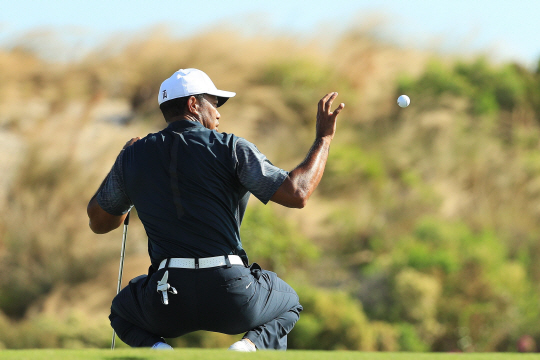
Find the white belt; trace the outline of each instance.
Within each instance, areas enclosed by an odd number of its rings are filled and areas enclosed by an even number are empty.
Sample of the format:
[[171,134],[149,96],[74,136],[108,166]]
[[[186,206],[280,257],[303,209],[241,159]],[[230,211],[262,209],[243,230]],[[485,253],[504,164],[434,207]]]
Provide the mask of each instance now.
[[[197,259],[191,258],[175,258],[165,259],[159,264],[159,269],[163,269],[167,264],[167,268],[184,268],[188,269],[209,268],[215,267],[224,266],[228,265],[225,256],[218,256],[214,257],[202,258]],[[231,265],[244,265],[243,261],[239,256],[235,255],[228,255],[228,258]],[[168,266],[167,261],[169,261]]]

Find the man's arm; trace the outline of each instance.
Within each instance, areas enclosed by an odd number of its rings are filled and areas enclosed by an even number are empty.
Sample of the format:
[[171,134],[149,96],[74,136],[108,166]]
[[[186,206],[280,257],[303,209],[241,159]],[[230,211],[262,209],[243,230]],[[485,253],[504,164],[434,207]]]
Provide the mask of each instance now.
[[324,171],[328,156],[330,144],[334,136],[336,129],[336,120],[338,115],[344,107],[345,103],[341,103],[333,112],[330,111],[333,101],[339,95],[335,92],[327,95],[320,100],[318,104],[317,120],[316,125],[316,138],[304,161],[291,171],[288,176],[270,200],[287,207],[296,208],[302,208],[306,205],[307,201],[320,182]]
[[[100,207],[96,199],[97,193],[92,198],[89,203],[87,207],[87,213],[89,217],[89,225],[92,231],[97,234],[104,234],[113,230],[119,227],[123,222],[128,213],[118,216],[113,215],[108,213]],[[98,190],[98,193],[101,189],[101,186]]]
[[[97,234],[103,234],[111,231],[121,226],[128,213],[121,215],[113,215],[103,210],[97,201],[97,196],[106,183],[107,177],[101,184],[97,191],[91,199],[87,207],[87,212],[89,219],[89,225],[92,231]],[[123,149],[131,145],[138,140],[140,140],[140,136],[136,138],[133,138],[124,145]]]

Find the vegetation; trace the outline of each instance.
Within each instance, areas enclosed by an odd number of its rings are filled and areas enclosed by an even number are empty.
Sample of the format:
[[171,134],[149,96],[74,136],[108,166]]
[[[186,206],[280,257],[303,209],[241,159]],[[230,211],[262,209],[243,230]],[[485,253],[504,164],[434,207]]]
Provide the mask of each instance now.
[[[501,351],[534,350],[540,341],[540,266],[536,260],[540,255],[540,73],[515,64],[493,64],[484,58],[447,60],[383,44],[353,29],[337,40],[333,49],[301,44],[280,38],[247,38],[231,32],[210,33],[180,40],[151,35],[116,47],[103,46],[85,58],[61,64],[45,60],[27,43],[0,52],[0,209],[0,348],[108,347],[111,333],[106,317],[116,284],[120,231],[97,237],[87,227],[85,206],[124,144],[129,138],[158,130],[164,126],[155,98],[161,82],[179,67],[197,67],[207,72],[218,86],[239,93],[221,109],[220,129],[252,140],[276,165],[290,170],[303,159],[313,140],[316,103],[328,91],[339,91],[338,101],[346,102],[322,183],[306,208],[300,211],[252,202],[246,213],[241,236],[251,260],[277,272],[297,289],[305,309],[289,338],[292,349],[387,351]],[[199,332],[171,341],[174,346],[227,347],[235,337]],[[145,231],[135,217],[131,222],[126,259],[144,258],[146,247]],[[397,108],[395,98],[405,92],[413,101],[407,109]],[[97,294],[105,288],[111,291],[97,299],[76,294]],[[531,340],[527,349],[517,342],[526,335]],[[148,264],[141,261],[134,271],[144,273]]]

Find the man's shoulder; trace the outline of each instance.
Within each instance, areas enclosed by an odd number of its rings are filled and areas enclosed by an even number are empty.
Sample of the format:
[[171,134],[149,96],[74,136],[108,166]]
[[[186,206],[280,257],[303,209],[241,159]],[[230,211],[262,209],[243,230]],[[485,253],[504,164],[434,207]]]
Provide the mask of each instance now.
[[221,144],[229,146],[235,146],[236,142],[244,139],[232,133],[221,132],[205,128],[197,128],[184,133],[185,137],[188,138],[192,137],[195,138],[201,138],[209,141],[214,144]]
[[236,142],[240,140],[246,140],[232,133],[219,132],[215,131],[213,132],[217,133],[219,137],[220,135],[222,138],[222,139]]
[[255,144],[242,137],[237,137],[235,144],[235,149],[238,151],[254,151],[259,152],[259,150]]
[[166,137],[162,130],[158,132],[154,133],[150,133],[133,144],[137,146],[138,147],[143,147],[147,145],[151,145],[164,142]]
[[123,155],[124,159],[130,162],[134,159],[144,154],[152,154],[160,151],[166,141],[165,136],[160,132],[155,133],[149,133],[144,137],[134,143],[123,151]]

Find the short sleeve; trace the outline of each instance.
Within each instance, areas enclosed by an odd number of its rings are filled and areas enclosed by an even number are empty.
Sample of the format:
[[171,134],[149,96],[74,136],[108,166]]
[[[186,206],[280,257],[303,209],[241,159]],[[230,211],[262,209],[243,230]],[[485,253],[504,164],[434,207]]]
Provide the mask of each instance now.
[[125,189],[123,175],[123,164],[122,166],[124,151],[122,151],[115,162],[105,181],[103,186],[97,195],[96,199],[100,207],[108,213],[112,215],[118,216],[126,214],[131,209],[132,205],[131,201],[125,192]]
[[257,149],[255,145],[240,137],[236,143],[235,152],[237,159],[237,175],[241,184],[256,197],[265,204],[267,203],[288,176],[288,172],[280,168],[275,166]]

